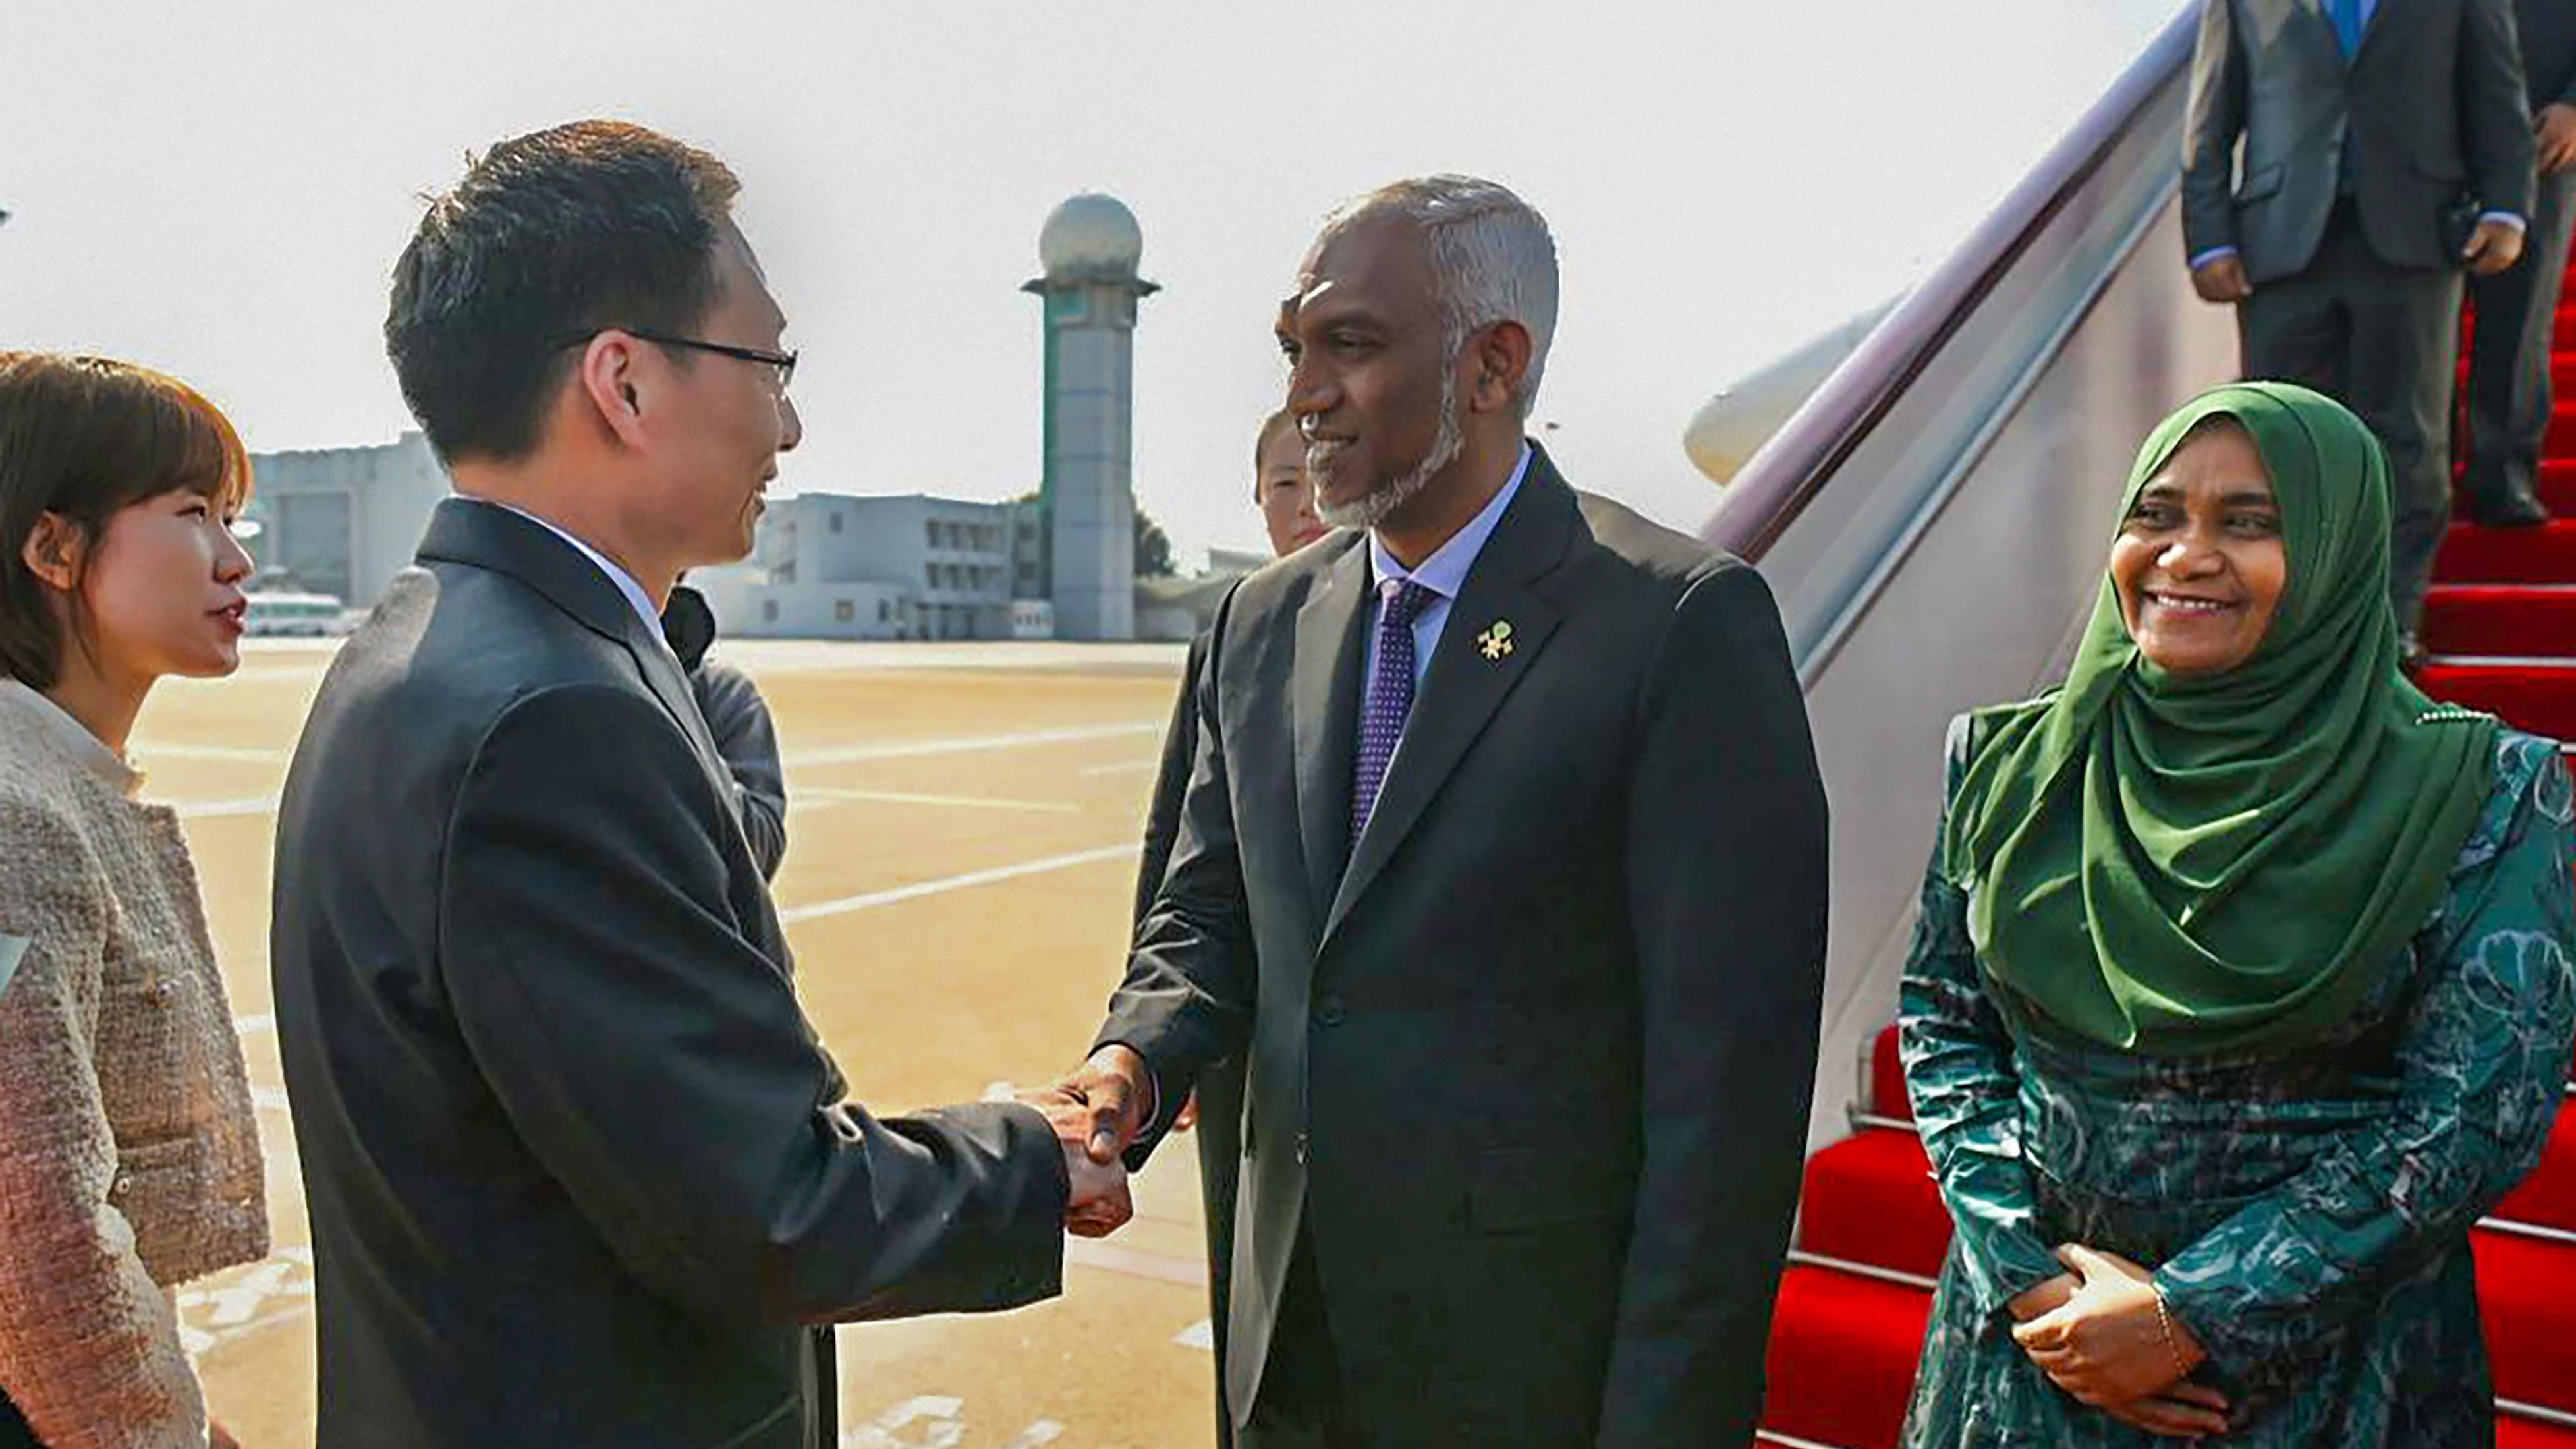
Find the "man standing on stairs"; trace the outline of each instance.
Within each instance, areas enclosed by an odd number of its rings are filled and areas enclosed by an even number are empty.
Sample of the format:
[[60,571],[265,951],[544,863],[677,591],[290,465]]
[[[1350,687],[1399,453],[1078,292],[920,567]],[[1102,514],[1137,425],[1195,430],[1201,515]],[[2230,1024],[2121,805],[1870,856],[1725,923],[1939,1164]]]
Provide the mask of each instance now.
[[2555,321],[2576,213],[2576,4],[2566,0],[2517,0],[2516,21],[2538,155],[2534,195],[2523,263],[2472,283],[2476,317],[2468,395],[2468,456],[2461,497],[2476,522],[2489,527],[2533,527],[2547,522],[2549,514],[2533,487],[2553,408],[2551,363]]
[[1341,530],[1244,579],[1214,621],[1198,694],[1199,739],[1174,845],[1089,1061],[1046,1096],[1091,1111],[1094,1161],[1158,1140],[1205,1066],[1240,1052],[1248,1072],[1225,1395],[1242,1449],[1688,1449],[1749,1444],[1758,1421],[1768,1327],[1797,1194],[1820,1008],[1826,894],[1825,803],[1785,635],[1769,592],[1751,567],[1571,486],[1524,432],[1557,314],[1555,246],[1538,212],[1494,182],[1441,175],[1389,185],[1335,214],[1305,259],[1276,325],[1320,516]]
[[2183,150],[2184,234],[2195,290],[2207,301],[2237,306],[2246,376],[2300,382],[2346,401],[2382,440],[2393,472],[2391,597],[2410,655],[2435,552],[2448,519],[2447,432],[2463,266],[2482,278],[2505,272],[2520,256],[2533,198],[2534,145],[2510,0],[2203,0]]

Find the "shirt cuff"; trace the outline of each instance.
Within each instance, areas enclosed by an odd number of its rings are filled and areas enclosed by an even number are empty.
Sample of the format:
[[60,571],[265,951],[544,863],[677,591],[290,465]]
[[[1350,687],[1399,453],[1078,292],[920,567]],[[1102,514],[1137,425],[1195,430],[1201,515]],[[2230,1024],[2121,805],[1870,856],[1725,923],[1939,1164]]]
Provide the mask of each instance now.
[[2480,223],[2494,222],[2506,225],[2518,233],[2527,231],[2527,219],[2518,213],[2500,210],[2481,212],[2478,219]]
[[2211,248],[2192,256],[2188,261],[2189,270],[2196,272],[2206,265],[2222,259],[2239,256],[2239,248],[2230,245]]

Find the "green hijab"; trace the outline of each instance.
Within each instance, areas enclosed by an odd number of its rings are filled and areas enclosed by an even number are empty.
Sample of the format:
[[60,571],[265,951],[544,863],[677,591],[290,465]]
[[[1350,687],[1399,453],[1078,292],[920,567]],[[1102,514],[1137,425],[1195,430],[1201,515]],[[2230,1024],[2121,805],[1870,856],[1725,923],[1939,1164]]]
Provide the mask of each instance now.
[[2121,518],[2196,425],[2228,417],[2248,431],[2268,471],[2282,521],[2288,578],[2264,640],[2246,662],[2220,675],[2174,676],[2139,656],[2107,574],[2066,683],[2050,696],[1973,716],[1969,759],[1944,832],[1944,870],[1970,894],[1969,929],[1987,970],[2066,1029],[2108,1045],[2163,1057],[2255,1051],[2311,1039],[2349,1017],[2428,917],[2491,785],[2497,725],[2491,717],[2436,706],[2400,673],[2397,624],[2388,601],[2390,501],[2387,466],[2377,442],[2353,414],[2325,396],[2283,383],[2241,383],[2203,394],[2164,421],[2143,445],[2128,482]]

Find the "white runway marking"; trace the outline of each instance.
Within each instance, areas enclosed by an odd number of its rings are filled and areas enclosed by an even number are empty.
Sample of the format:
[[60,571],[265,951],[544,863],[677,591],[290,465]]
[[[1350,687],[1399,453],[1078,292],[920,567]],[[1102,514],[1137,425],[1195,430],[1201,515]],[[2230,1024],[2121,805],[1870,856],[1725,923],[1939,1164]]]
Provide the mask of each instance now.
[[152,741],[132,743],[129,747],[131,753],[147,758],[189,759],[270,764],[285,764],[289,759],[288,751],[268,748],[238,747]]
[[182,1346],[190,1355],[200,1355],[222,1344],[309,1314],[313,1295],[312,1258],[309,1248],[287,1247],[262,1262],[203,1285],[180,1291],[176,1296]]
[[907,804],[946,808],[985,809],[1049,813],[1079,813],[1081,807],[1074,803],[829,787],[806,787],[797,791],[791,800],[790,810],[851,802]]
[[1067,1238],[1065,1259],[1066,1263],[1127,1275],[1205,1288],[1208,1280],[1207,1265],[1202,1257],[1182,1258],[1133,1250],[1095,1239]]
[[1203,1318],[1176,1335],[1173,1342],[1180,1346],[1213,1352],[1215,1345],[1212,1319]]
[[258,796],[230,800],[187,803],[173,807],[181,820],[267,815],[273,813],[281,802],[278,795]]
[[[872,1423],[844,1431],[840,1441],[844,1449],[951,1449],[962,1441],[965,1426],[960,1416],[964,1401],[952,1396],[922,1395],[898,1404],[878,1416]],[[919,1439],[903,1432],[924,1421]]]
[[236,1033],[245,1036],[274,1031],[276,1027],[275,1016],[267,1014],[236,1016],[232,1022]]
[[1027,746],[1082,742],[1157,734],[1165,728],[1163,721],[1147,721],[1135,723],[1076,727],[985,736],[972,736],[894,744],[850,745],[785,752],[784,763],[790,767],[809,767],[888,759],[909,758],[1016,748]]
[[778,913],[782,924],[793,924],[808,920],[851,913],[957,890],[1133,856],[1142,848],[1135,841],[1100,848],[1056,856],[793,908]]
[[1078,773],[1086,778],[1128,773],[1141,773],[1158,769],[1162,762],[1157,758],[1145,759],[1082,767]]
[[[962,1398],[940,1395],[920,1395],[892,1406],[869,1423],[844,1430],[839,1441],[840,1449],[952,1449],[962,1444],[969,1427]],[[1064,1424],[1043,1418],[1030,1423],[1002,1445],[1002,1449],[1042,1449],[1062,1438],[1066,1431]]]
[[[785,766],[807,768],[880,760],[916,758],[1149,735],[1163,730],[1163,723],[1153,721],[889,744],[840,746],[785,753]],[[806,787],[790,791],[791,810],[810,802],[824,804],[853,800],[963,808],[1009,809],[1069,814],[1082,808],[1073,804]],[[289,759],[286,751],[170,743],[143,743],[131,747],[136,756],[283,764]],[[281,797],[272,795],[180,804],[175,807],[182,820],[273,814]],[[1153,761],[1138,766],[1118,765],[1098,773],[1151,768]]]

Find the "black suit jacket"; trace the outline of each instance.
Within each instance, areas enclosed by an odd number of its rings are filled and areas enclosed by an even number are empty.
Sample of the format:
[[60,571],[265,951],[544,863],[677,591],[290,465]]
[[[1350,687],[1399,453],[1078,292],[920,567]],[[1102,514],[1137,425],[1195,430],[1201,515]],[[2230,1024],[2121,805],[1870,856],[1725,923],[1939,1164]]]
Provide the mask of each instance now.
[[689,670],[687,676],[716,750],[731,779],[747,843],[764,879],[774,879],[787,851],[787,803],[780,750],[772,716],[754,681],[744,672],[722,659],[705,658]]
[[2576,104],[2576,5],[2566,0],[2516,0],[2515,13],[2530,106],[2535,111],[2548,104]]
[[680,662],[719,757],[735,785],[736,803],[747,841],[765,879],[774,879],[785,855],[787,806],[781,757],[772,716],[754,681],[740,669],[707,655],[716,638],[716,618],[701,593],[683,584],[671,589],[662,618],[663,633]]
[[2445,234],[2444,213],[2464,204],[2530,216],[2534,183],[2534,144],[2510,0],[2382,0],[2356,55],[2347,61],[2319,0],[2204,0],[2190,86],[2182,184],[2187,255],[2234,245],[2254,285],[2296,274],[2314,258],[2337,198],[2347,130],[2355,137],[2354,193],[2364,234],[2374,254],[2395,267],[2442,268],[2460,264]]
[[843,1102],[844,1082],[797,1006],[785,941],[733,806],[732,789],[677,663],[601,572],[546,529],[491,505],[449,499],[435,513],[419,556],[329,670],[296,753],[279,818],[273,954],[278,1022],[314,1237],[322,1449],[808,1448],[834,1442],[828,1334],[806,1326],[836,1319],[1014,1306],[1058,1292],[1066,1173],[1042,1117],[1016,1105],[971,1106],[882,1120]]
[[1180,685],[1151,794],[1142,846],[1133,919],[1141,923],[1149,912],[1167,868],[1179,830],[1181,810],[1197,753],[1198,737],[1197,696],[1211,638],[1204,631],[1193,638],[1187,653]]
[[1542,453],[1464,582],[1363,839],[1345,841],[1369,616],[1366,536],[1332,536],[1242,582],[1216,621],[1198,693],[1199,748],[1172,858],[1100,1037],[1136,1047],[1156,1072],[1166,1119],[1204,1064],[1248,1048],[1249,1090],[1226,1389],[1239,1424],[1253,1410],[1300,1224],[1309,1234],[1350,1405],[1375,1445],[1691,1448],[1749,1443],[1758,1416],[1768,1321],[1796,1197],[1818,1026],[1826,894],[1825,809],[1801,699],[1771,597],[1752,569],[1565,485]]

